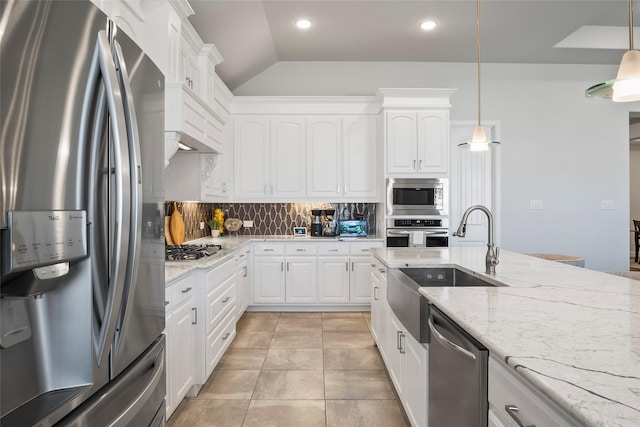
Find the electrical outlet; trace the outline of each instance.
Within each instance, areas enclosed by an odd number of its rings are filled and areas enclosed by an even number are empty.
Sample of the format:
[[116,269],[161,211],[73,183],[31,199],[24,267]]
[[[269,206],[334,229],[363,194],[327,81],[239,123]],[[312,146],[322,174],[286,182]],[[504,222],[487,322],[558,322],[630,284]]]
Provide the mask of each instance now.
[[243,226],[246,228],[250,228],[254,226],[254,221],[252,220],[244,220],[243,222]]
[[604,210],[610,210],[614,209],[614,204],[613,200],[602,200],[601,205],[601,209]]
[[535,210],[542,210],[543,208],[543,201],[541,200],[531,200],[530,203],[530,209]]
[[204,222],[200,222],[199,225],[200,230],[204,230],[205,228],[205,224]]

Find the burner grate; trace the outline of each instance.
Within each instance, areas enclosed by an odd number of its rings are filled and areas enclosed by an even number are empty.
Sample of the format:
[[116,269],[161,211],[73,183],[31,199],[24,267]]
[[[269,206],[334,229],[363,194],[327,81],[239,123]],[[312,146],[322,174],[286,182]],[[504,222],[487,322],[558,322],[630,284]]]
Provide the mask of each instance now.
[[215,245],[211,244],[203,245],[196,245],[190,244],[188,245],[167,245],[165,248],[165,259],[171,261],[196,260],[214,255],[221,250],[221,245]]

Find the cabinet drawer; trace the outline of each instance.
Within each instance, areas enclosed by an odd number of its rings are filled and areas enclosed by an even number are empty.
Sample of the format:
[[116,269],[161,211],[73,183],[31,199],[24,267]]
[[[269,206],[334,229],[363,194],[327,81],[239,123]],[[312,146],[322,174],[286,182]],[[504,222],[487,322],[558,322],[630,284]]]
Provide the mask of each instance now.
[[576,427],[580,425],[553,402],[546,397],[523,379],[518,377],[518,373],[493,358],[489,358],[489,402],[491,407],[507,427],[518,427],[517,423],[507,411],[506,406],[518,408],[516,415],[524,424],[549,427]]
[[359,242],[350,244],[350,255],[367,255],[371,253],[371,248],[376,248],[383,247],[383,242],[376,241],[374,242]]
[[208,293],[206,299],[206,328],[207,332],[211,331],[216,326],[229,310],[233,311],[236,301],[235,276],[228,279],[223,286],[217,288]]
[[187,277],[183,278],[178,281],[170,286],[170,291],[168,288],[166,291],[166,297],[171,307],[176,307],[186,300],[192,297],[194,293],[194,283],[191,275]]
[[350,249],[350,245],[345,243],[337,243],[333,244],[320,244],[318,247],[318,255],[328,255],[332,256],[339,255],[349,255]]
[[253,248],[255,256],[268,255],[266,256],[279,255],[284,255],[285,251],[285,244],[263,243],[255,243]]
[[221,358],[223,354],[235,337],[236,333],[235,324],[235,315],[234,311],[230,311],[220,324],[207,336],[206,349],[206,361],[207,377],[210,375]]
[[317,245],[312,243],[290,243],[286,245],[285,252],[288,255],[317,255]]
[[234,259],[230,259],[221,265],[213,269],[208,271],[206,275],[207,283],[207,293],[221,286],[225,283],[227,279],[233,275],[235,271],[235,263]]

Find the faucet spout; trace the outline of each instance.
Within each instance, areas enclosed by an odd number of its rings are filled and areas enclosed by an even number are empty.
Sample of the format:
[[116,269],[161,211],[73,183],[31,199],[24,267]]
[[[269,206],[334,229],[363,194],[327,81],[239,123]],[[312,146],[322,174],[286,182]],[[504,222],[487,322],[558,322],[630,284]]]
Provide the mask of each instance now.
[[494,243],[493,224],[493,215],[489,209],[482,205],[475,205],[470,207],[464,212],[457,230],[453,235],[462,238],[466,236],[466,225],[470,214],[475,210],[479,210],[485,213],[488,219],[488,241],[487,245],[488,249],[485,259],[486,271],[487,274],[495,274],[495,267],[499,262],[499,248],[495,247]]

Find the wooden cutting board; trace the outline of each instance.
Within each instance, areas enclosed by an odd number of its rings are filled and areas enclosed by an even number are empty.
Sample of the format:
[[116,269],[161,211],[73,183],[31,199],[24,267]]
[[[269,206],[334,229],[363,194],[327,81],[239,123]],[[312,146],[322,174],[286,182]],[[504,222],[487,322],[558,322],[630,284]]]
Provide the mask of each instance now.
[[174,202],[173,207],[173,211],[171,215],[170,227],[171,235],[172,240],[175,245],[183,245],[185,238],[185,233],[184,220],[180,212],[178,211],[176,202]]
[[165,216],[164,219],[164,233],[167,246],[168,245],[174,245],[174,243],[171,237],[170,226],[170,221],[171,217],[169,216]]

